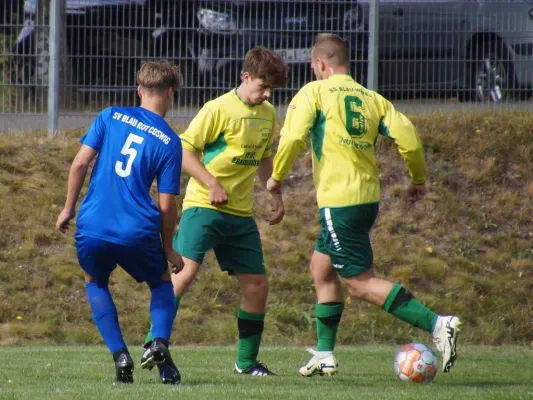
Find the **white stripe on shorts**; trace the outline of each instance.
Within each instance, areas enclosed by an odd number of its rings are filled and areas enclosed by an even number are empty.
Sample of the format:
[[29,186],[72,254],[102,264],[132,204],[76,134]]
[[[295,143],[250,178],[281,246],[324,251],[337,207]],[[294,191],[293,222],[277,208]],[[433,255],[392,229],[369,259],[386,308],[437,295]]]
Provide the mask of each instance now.
[[325,208],[324,211],[327,227],[328,230],[336,251],[341,251],[342,249],[340,242],[334,229],[332,220],[331,216],[331,212],[330,208]]

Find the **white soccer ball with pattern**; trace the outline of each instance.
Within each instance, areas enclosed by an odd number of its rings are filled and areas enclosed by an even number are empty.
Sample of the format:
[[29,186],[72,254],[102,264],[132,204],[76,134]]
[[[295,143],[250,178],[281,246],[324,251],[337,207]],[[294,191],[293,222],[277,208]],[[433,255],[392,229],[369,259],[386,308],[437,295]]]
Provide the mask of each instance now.
[[394,360],[394,371],[398,378],[403,381],[409,381],[415,383],[430,383],[436,375],[438,370],[437,363],[438,361],[436,356],[432,349],[421,343],[412,343],[404,346],[396,353]]

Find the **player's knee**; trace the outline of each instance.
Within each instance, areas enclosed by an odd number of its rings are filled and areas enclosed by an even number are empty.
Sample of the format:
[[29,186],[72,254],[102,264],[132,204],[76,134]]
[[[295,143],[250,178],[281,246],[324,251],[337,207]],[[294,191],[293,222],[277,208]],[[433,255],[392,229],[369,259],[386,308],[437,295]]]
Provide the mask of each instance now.
[[269,287],[268,282],[266,275],[259,275],[254,279],[247,282],[247,286],[246,290],[250,296],[253,296],[263,298],[267,296]]
[[191,284],[195,277],[197,273],[198,269],[197,267],[185,265],[185,267],[180,272],[176,274],[172,274],[172,280],[175,288],[186,288]]
[[310,266],[310,272],[315,284],[328,283],[336,278],[336,273],[334,270],[330,270],[326,268],[321,264],[312,262]]
[[186,285],[189,285],[194,279],[196,275],[197,271],[197,269],[191,268],[184,270],[183,280]]

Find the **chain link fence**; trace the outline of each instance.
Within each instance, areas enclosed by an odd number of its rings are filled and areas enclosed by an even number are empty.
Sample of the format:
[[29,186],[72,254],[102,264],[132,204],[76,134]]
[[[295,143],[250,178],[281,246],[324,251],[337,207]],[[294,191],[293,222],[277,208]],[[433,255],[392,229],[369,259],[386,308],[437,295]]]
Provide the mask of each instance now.
[[[352,61],[351,73],[358,82],[372,86],[390,99],[418,109],[437,110],[448,104],[488,104],[492,107],[529,108],[533,84],[533,0],[465,0],[461,1],[377,0],[223,0],[62,0],[59,17],[52,21],[59,31],[59,104],[61,115],[75,118],[94,114],[109,104],[137,105],[135,72],[143,60],[161,57],[180,64],[184,87],[177,96],[170,118],[189,119],[203,103],[239,84],[243,55],[252,47],[262,45],[278,51],[291,66],[289,86],[275,91],[273,101],[282,110],[299,87],[313,79],[310,63],[310,49],[314,36],[320,32],[334,32],[345,38],[349,44]],[[0,7],[0,36],[0,116],[41,116],[49,111],[47,94],[50,77],[50,6],[50,0],[5,0]]]

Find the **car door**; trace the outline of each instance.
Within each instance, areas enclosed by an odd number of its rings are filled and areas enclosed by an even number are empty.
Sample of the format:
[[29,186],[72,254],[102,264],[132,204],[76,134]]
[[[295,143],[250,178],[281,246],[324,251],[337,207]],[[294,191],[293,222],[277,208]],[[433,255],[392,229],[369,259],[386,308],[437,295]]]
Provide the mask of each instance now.
[[380,21],[384,26],[380,30],[380,50],[382,50],[382,64],[383,68],[380,88],[402,92],[411,91],[426,98],[440,95],[442,91],[452,90],[457,84],[457,76],[459,72],[458,64],[463,46],[465,33],[465,24],[466,2],[454,0],[436,0],[432,1],[406,0],[397,1],[381,0],[380,5],[382,9]]

